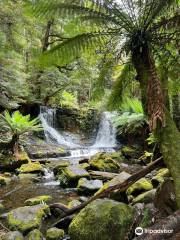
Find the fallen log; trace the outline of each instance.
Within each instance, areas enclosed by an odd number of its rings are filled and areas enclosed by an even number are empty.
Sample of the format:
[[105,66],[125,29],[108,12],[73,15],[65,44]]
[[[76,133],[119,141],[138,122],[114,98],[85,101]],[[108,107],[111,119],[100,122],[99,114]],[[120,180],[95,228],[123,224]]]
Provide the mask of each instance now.
[[91,177],[97,179],[106,180],[110,180],[119,175],[116,173],[105,172],[99,171],[89,171]]
[[70,209],[66,209],[64,212],[64,215],[61,217],[65,217],[73,214],[79,211],[93,201],[99,198],[105,197],[106,196],[110,193],[115,190],[118,190],[119,192],[123,192],[127,190],[131,185],[146,175],[158,167],[163,163],[162,158],[161,156],[160,158],[159,158],[148,165],[148,166],[141,170],[131,176],[126,180],[122,183],[117,184],[109,187],[103,191],[95,195],[94,195],[85,202],[77,206]]

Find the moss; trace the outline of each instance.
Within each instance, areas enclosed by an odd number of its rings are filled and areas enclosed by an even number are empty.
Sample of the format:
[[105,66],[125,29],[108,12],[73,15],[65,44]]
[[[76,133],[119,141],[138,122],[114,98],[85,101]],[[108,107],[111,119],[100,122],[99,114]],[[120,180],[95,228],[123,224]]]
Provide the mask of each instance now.
[[170,175],[170,173],[168,169],[167,168],[163,168],[159,170],[156,175],[152,178],[152,182],[153,186],[157,187],[160,183],[164,182],[165,178],[165,177],[169,177]]
[[97,200],[93,202],[88,205],[74,218],[69,227],[69,234],[72,240],[123,240],[127,232],[133,221],[134,211],[132,207],[122,203],[107,199]]
[[137,150],[133,147],[127,146],[123,146],[125,147],[122,147],[121,151],[123,155],[124,156],[130,158],[136,158],[137,156]]
[[64,230],[60,229],[53,227],[55,228],[51,228],[47,230],[46,239],[49,240],[59,240],[63,238],[64,236]]
[[7,216],[8,224],[11,230],[18,230],[23,233],[25,233],[31,230],[39,227],[41,223],[42,218],[48,214],[50,213],[50,211],[48,205],[44,205],[40,204],[42,205],[38,205],[30,207],[21,207],[16,209],[9,212]]
[[153,185],[152,185],[151,181],[144,178],[142,178],[136,182],[131,186],[127,189],[127,194],[130,195],[136,196],[141,193],[146,191],[151,190],[153,189]]
[[79,164],[79,166],[80,168],[88,170],[90,167],[91,166],[87,163],[81,163],[83,164]]
[[37,229],[36,229],[32,231],[28,234],[27,239],[28,240],[43,240],[43,237],[41,232]]
[[63,147],[59,147],[61,148],[58,148],[58,151],[61,153],[65,153],[65,149]]
[[10,183],[11,182],[11,178],[2,176],[0,174],[0,187],[2,185],[6,185]]
[[41,164],[39,162],[35,162],[35,163],[30,162],[26,164],[23,164],[18,170],[19,173],[30,173],[43,172],[43,168]]
[[26,205],[31,206],[36,205],[40,203],[45,202],[45,203],[53,199],[52,198],[52,197],[48,195],[42,195],[44,196],[39,196],[32,198],[26,200],[25,203]]
[[146,192],[139,195],[135,198],[132,200],[133,205],[134,204],[139,203],[149,203],[153,201],[155,196],[156,190],[157,189],[153,189],[151,190]]
[[97,154],[91,159],[89,163],[90,163],[91,167],[95,169],[100,171],[113,172],[119,172],[120,166],[116,160],[114,159],[113,158],[111,154],[99,153]]
[[82,203],[78,200],[72,200],[72,201],[68,203],[68,208],[72,208],[77,206],[81,204]]
[[0,203],[0,213],[4,212],[5,209],[4,205]]
[[143,228],[148,228],[151,224],[151,216],[149,208],[145,208],[143,212],[143,217],[141,221],[139,226]]

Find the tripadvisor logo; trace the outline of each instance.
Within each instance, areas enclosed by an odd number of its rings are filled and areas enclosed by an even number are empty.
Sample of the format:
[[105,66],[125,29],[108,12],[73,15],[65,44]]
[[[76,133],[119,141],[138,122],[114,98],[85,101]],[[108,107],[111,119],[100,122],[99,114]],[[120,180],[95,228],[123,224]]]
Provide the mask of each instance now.
[[141,227],[137,227],[135,230],[135,234],[139,236],[143,234],[143,233],[158,234],[169,234],[173,233],[173,230],[171,229],[152,229],[154,230],[150,229],[144,229]]

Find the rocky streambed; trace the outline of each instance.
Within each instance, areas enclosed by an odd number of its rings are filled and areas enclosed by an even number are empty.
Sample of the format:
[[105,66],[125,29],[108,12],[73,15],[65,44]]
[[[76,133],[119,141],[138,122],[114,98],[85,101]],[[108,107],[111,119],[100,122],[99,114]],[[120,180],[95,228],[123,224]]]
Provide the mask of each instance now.
[[[115,191],[108,195],[103,199],[98,199],[89,204],[77,214],[72,215],[67,221],[62,223],[58,221],[63,215],[62,206],[67,209],[77,206],[87,200],[92,196],[115,184],[123,182],[136,172],[145,168],[145,163],[139,160],[140,152],[138,148],[126,146],[115,152],[109,153],[100,152],[89,158],[73,158],[68,157],[69,153],[58,147],[44,144],[31,142],[26,148],[26,152],[20,154],[18,162],[11,157],[4,159],[1,155],[1,160],[0,187],[0,210],[1,214],[0,227],[0,239],[9,240],[19,240],[23,239],[32,240],[40,240],[44,239],[51,240],[69,239],[74,240],[110,240],[135,239],[135,227],[147,228],[152,226],[176,211],[175,196],[172,181],[168,169],[164,166],[150,173],[133,184],[124,192]],[[168,239],[171,239],[177,232],[177,226],[171,235],[169,232]],[[61,210],[57,207],[54,203],[61,204]]]

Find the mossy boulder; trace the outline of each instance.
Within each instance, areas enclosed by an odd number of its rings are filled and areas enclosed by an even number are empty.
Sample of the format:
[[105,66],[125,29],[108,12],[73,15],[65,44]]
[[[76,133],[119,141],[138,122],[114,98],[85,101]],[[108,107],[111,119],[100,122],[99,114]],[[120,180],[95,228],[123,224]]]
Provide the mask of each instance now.
[[92,169],[98,170],[99,171],[112,172],[116,173],[119,172],[120,166],[118,162],[116,157],[113,158],[113,155],[108,153],[97,153],[95,156],[90,159],[89,163]]
[[44,170],[42,165],[38,162],[28,162],[30,163],[24,164],[18,169],[19,174],[20,173],[44,173]]
[[89,173],[79,165],[71,165],[71,166],[64,168],[58,176],[58,178],[60,181],[60,185],[64,187],[69,186],[73,187],[77,186],[77,184],[79,179],[85,177],[85,178],[89,178]]
[[132,200],[133,205],[134,204],[139,203],[149,203],[153,202],[155,196],[156,190],[157,189],[153,189],[151,190],[146,192],[139,195]]
[[109,199],[105,199],[101,200],[99,199],[94,201],[88,205],[82,210],[80,212],[73,220],[70,225],[68,232],[72,240],[123,240],[133,222],[134,214],[134,210],[132,207],[120,202],[117,202]]
[[[111,180],[105,183],[99,190],[96,194],[100,193],[106,189],[110,187],[121,183],[128,179],[131,175],[126,172],[122,172],[115,177]],[[118,192],[119,191],[115,191],[110,193],[110,198],[115,199],[113,200],[123,201],[127,201],[127,199],[126,194]]]
[[31,206],[36,205],[41,203],[45,203],[52,200],[52,197],[48,195],[41,195],[43,196],[39,196],[32,198],[26,200],[25,203],[27,206]]
[[20,207],[14,210],[10,211],[7,215],[7,221],[10,229],[13,230],[17,230],[23,233],[26,233],[36,228],[39,228],[41,224],[42,219],[49,214],[50,214],[50,210],[48,206],[48,205],[39,204],[39,205],[32,206]]
[[13,232],[9,232],[5,234],[2,238],[2,240],[24,240],[24,238],[22,234],[20,232],[16,231],[11,231]]
[[68,167],[70,164],[70,162],[66,160],[61,160],[63,161],[58,162],[58,164],[53,167],[53,171],[56,176],[59,172],[60,171],[66,167]]
[[166,168],[161,168],[157,173],[152,179],[152,183],[154,187],[157,187],[159,184],[164,182],[165,178],[165,177],[169,177],[170,175],[170,173],[168,169]]
[[37,173],[21,173],[23,174],[19,174],[18,177],[20,180],[26,180],[26,179],[30,180],[34,180],[38,178],[39,177]]
[[80,178],[82,179],[79,179],[77,187],[78,192],[81,193],[88,195],[93,193],[100,189],[102,186],[103,188],[103,182],[100,180],[89,180],[85,178]]
[[37,229],[36,229],[32,231],[28,234],[27,239],[28,240],[43,240],[43,236],[41,232]]
[[137,158],[138,156],[138,151],[135,147],[125,146],[123,147],[122,147],[121,151],[123,156],[129,159],[132,158]]
[[58,240],[63,239],[64,235],[64,230],[53,227],[53,228],[48,229],[46,235],[46,240]]
[[150,180],[145,178],[142,178],[130,186],[127,190],[127,194],[130,195],[136,196],[146,191],[152,190],[153,188],[153,186]]
[[72,200],[72,201],[68,203],[68,208],[72,208],[77,206],[81,204],[82,203],[78,200]]
[[11,178],[3,176],[4,175],[0,175],[0,186],[7,185],[11,182]]

